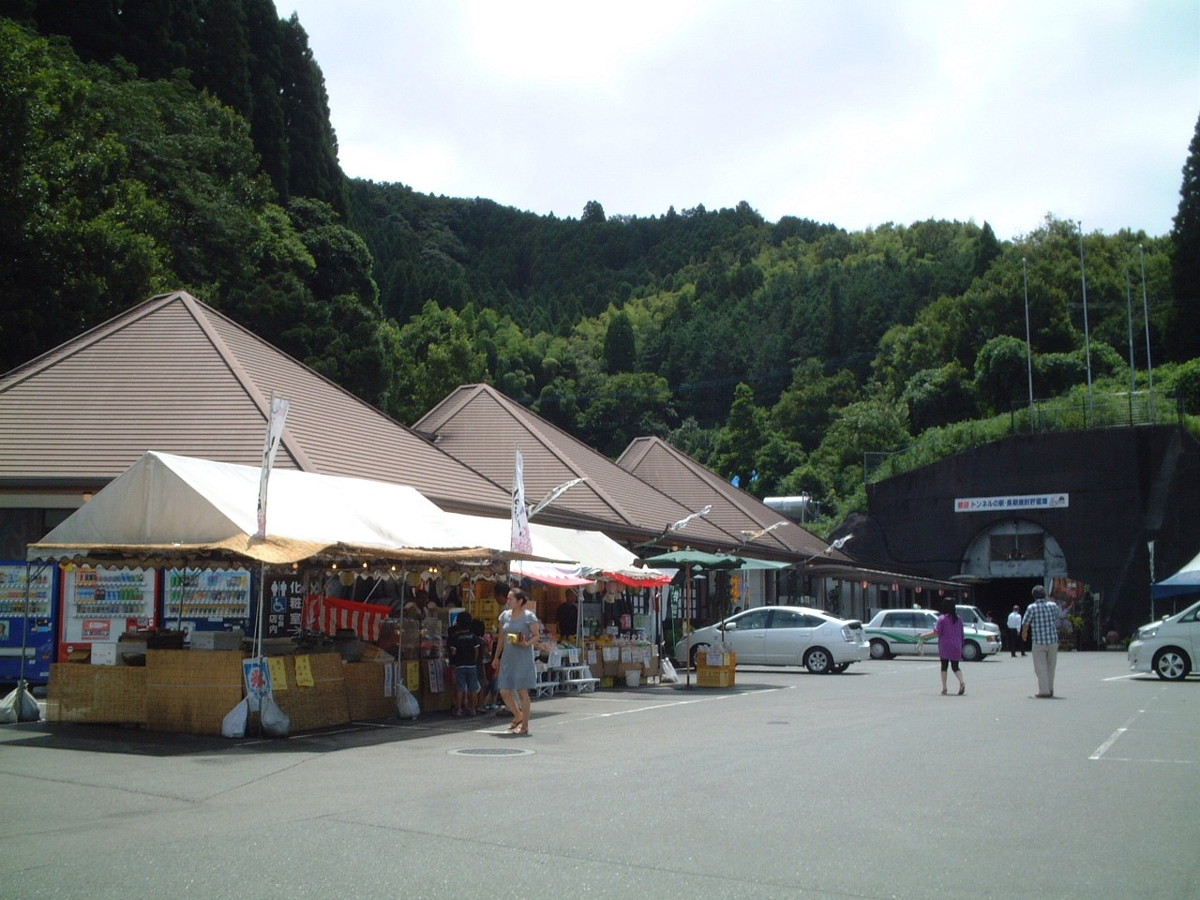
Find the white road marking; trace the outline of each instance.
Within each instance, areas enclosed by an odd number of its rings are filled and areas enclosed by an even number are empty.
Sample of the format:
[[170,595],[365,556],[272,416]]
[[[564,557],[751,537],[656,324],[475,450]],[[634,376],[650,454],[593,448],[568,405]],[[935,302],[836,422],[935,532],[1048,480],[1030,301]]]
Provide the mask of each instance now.
[[1107,739],[1089,758],[1091,760],[1100,760],[1104,755],[1129,728],[1137,718],[1141,716],[1145,711],[1140,709],[1132,716]]

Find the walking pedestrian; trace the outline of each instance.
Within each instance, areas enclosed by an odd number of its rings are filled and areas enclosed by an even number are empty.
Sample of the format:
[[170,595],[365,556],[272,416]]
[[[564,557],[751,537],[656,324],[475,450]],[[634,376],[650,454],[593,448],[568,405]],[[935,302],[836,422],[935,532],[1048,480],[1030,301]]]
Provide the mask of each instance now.
[[1018,604],[1014,604],[1012,611],[1009,615],[1007,621],[1007,627],[1009,634],[1010,651],[1013,658],[1016,658],[1018,648],[1022,656],[1026,655],[1025,647],[1021,635],[1022,615]]
[[1032,589],[1033,602],[1027,607],[1022,620],[1022,636],[1025,641],[1032,641],[1031,645],[1034,667],[1038,682],[1038,692],[1036,698],[1052,698],[1054,694],[1054,682],[1058,644],[1058,629],[1059,611],[1056,604],[1046,598],[1044,586],[1038,585]]
[[921,640],[937,636],[940,665],[941,695],[947,694],[947,670],[951,667],[959,683],[958,695],[965,694],[965,684],[960,668],[964,640],[963,633],[963,623],[952,604],[948,612],[939,616],[933,630],[920,636]]
[[541,639],[541,625],[530,605],[529,595],[521,588],[513,588],[509,591],[506,608],[500,617],[500,639],[497,644],[499,661],[498,684],[502,700],[513,716],[508,732],[519,735],[529,735],[531,691],[536,682],[535,646]]

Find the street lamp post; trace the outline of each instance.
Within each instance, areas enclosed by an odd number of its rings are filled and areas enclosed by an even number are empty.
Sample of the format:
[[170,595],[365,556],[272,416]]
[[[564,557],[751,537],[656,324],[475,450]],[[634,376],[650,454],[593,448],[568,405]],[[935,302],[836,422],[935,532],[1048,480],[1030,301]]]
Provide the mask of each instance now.
[[1030,410],[1030,432],[1034,430],[1034,402],[1032,376],[1032,360],[1030,314],[1028,291],[1028,281],[1026,259],[1022,257],[1022,266],[1024,285],[1024,298],[1027,351],[1027,367],[1028,391]]

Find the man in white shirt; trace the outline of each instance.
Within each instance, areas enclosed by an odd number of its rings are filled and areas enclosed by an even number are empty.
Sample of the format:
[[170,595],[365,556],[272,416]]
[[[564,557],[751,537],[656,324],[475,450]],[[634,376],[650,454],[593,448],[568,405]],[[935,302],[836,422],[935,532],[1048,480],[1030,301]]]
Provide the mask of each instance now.
[[1012,657],[1016,657],[1019,648],[1022,656],[1026,655],[1024,644],[1021,637],[1021,631],[1022,615],[1020,611],[1019,605],[1014,605],[1012,610],[1007,619],[1007,626],[1009,633],[1009,646]]

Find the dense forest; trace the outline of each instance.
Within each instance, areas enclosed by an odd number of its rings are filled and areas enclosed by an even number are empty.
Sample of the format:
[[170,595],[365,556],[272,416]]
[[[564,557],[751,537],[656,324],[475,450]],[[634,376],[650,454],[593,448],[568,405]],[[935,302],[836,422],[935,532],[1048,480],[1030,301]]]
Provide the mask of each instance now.
[[186,289],[401,422],[411,423],[459,384],[485,380],[612,457],[638,435],[659,434],[757,495],[809,493],[836,519],[863,506],[864,456],[932,442],[948,452],[962,445],[946,431],[1028,406],[1030,377],[1038,399],[1143,390],[1200,402],[1200,125],[1184,160],[1179,211],[1170,235],[1081,233],[1076,223],[1050,217],[1013,241],[999,241],[989,225],[935,220],[853,231],[795,216],[769,223],[745,202],[732,209],[672,209],[650,218],[607,215],[600,201],[588,202],[577,219],[537,216],[488,201],[424,195],[402,184],[346,179],[340,170],[323,77],[298,18],[280,19],[271,0],[52,0],[5,0],[0,23],[0,317],[0,369],[11,368],[158,292]]

